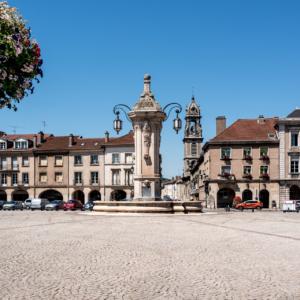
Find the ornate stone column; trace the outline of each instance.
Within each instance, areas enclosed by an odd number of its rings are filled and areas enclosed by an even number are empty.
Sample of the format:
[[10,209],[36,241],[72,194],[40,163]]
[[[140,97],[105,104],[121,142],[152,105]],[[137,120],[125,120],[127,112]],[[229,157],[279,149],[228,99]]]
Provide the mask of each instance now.
[[160,140],[162,125],[167,116],[166,115],[152,93],[150,87],[151,79],[151,75],[144,75],[144,89],[139,100],[127,116],[131,119],[133,125],[135,144],[135,161],[134,184],[134,200],[145,200],[149,201],[160,200],[161,194],[160,171]]

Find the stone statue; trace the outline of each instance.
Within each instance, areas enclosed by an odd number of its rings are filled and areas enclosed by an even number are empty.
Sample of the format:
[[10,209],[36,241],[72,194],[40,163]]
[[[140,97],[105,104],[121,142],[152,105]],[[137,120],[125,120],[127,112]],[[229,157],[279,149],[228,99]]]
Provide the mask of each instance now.
[[143,128],[144,142],[145,152],[145,156],[144,154],[145,159],[149,159],[150,158],[149,151],[150,153],[151,139],[151,129],[150,125],[148,121],[145,121]]

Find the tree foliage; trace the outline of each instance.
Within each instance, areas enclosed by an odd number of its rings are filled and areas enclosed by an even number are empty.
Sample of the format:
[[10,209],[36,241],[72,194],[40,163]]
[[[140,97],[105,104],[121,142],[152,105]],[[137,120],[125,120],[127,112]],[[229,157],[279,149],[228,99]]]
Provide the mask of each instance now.
[[20,102],[23,98],[34,91],[33,81],[39,82],[39,77],[44,76],[41,67],[43,62],[40,55],[40,48],[37,42],[31,38],[30,28],[27,28],[24,20],[15,8],[10,7],[6,2],[0,2],[0,109],[5,107],[16,110],[17,109],[16,104]]

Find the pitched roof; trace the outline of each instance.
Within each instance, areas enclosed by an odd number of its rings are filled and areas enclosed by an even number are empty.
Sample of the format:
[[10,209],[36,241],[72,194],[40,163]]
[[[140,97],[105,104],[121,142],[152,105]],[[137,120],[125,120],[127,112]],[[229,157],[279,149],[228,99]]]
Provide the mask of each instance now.
[[101,147],[106,146],[115,146],[134,145],[133,134],[134,133],[130,132],[123,136],[116,138],[109,138],[108,142],[105,141],[105,138],[84,138],[77,136],[73,136],[73,142],[71,147],[69,143],[70,136],[49,136],[44,143],[38,146],[38,151],[58,151],[81,150],[100,150]]
[[[39,133],[35,134],[6,134],[0,135],[0,138],[7,140],[9,140],[13,141],[18,139],[22,139],[33,140],[35,136],[36,137],[42,135]],[[50,137],[49,136],[49,134],[44,134],[44,138]]]
[[298,109],[296,109],[291,113],[286,117],[288,118],[300,118],[300,109],[296,108]]
[[277,141],[276,134],[276,127],[278,120],[277,118],[260,118],[258,119],[240,119],[233,123],[233,124],[218,135],[216,137],[209,141],[209,143],[230,142],[264,142]]

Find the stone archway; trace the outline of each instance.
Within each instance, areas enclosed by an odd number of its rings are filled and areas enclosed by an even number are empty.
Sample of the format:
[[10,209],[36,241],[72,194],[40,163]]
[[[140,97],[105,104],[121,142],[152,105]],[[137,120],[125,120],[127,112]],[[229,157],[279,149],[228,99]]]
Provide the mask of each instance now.
[[290,187],[290,200],[300,200],[300,188],[296,185],[294,185]]
[[125,200],[126,198],[126,192],[122,190],[115,190],[111,192],[111,200],[120,201]]
[[263,208],[269,208],[269,191],[265,189],[263,190],[261,190],[259,194],[259,199],[263,204]]
[[20,201],[24,202],[25,200],[29,198],[29,195],[27,191],[25,190],[15,190],[12,194],[12,200],[16,201]]
[[229,207],[232,207],[234,196],[235,198],[235,193],[233,189],[229,188],[223,188],[218,191],[217,198],[217,207],[220,208],[224,208],[228,206],[229,204]]
[[39,198],[44,198],[50,200],[48,201],[59,200],[63,200],[63,195],[59,192],[55,190],[51,189],[44,191],[39,195]]
[[6,201],[7,199],[7,195],[5,191],[4,190],[0,190],[0,200],[2,200]]
[[243,191],[242,196],[242,201],[253,200],[253,194],[251,190],[247,189]]
[[101,199],[101,193],[99,191],[95,190],[94,190],[90,192],[89,195],[89,201],[93,202],[94,201],[100,201]]
[[75,200],[77,200],[80,201],[83,205],[85,201],[85,196],[83,192],[84,191],[78,190],[76,191],[74,191],[72,195],[72,198]]

